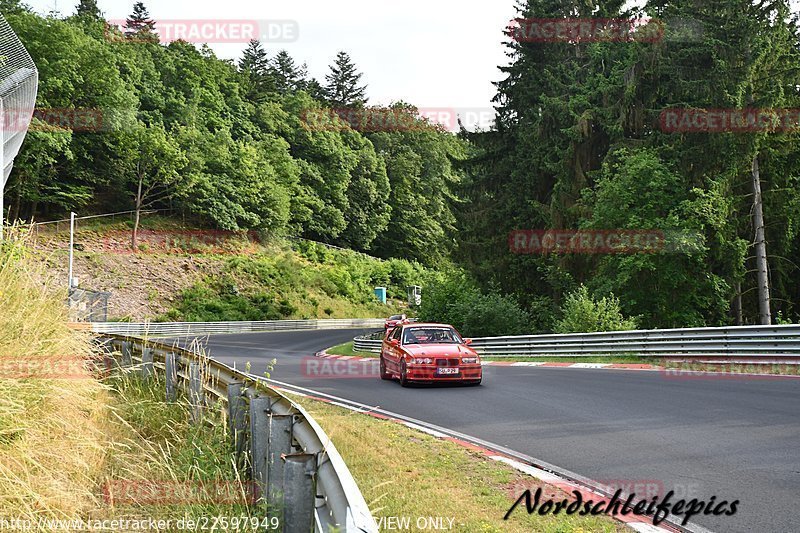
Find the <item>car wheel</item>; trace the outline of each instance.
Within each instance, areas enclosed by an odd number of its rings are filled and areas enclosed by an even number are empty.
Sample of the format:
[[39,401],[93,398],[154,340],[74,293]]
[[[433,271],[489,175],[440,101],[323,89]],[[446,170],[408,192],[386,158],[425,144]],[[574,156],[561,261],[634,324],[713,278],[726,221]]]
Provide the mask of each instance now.
[[403,387],[408,387],[410,384],[407,377],[407,366],[405,361],[404,359],[401,363],[400,378],[400,385]]
[[384,358],[381,355],[380,360],[380,376],[382,380],[391,380],[392,376],[391,374],[387,372]]

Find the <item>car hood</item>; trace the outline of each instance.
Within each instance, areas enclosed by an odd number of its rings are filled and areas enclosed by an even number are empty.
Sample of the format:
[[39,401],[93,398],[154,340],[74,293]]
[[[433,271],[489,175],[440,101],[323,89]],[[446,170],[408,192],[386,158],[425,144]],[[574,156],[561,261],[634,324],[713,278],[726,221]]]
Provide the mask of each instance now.
[[405,348],[409,353],[416,356],[439,357],[471,357],[477,355],[474,351],[464,345],[454,344],[427,344],[425,345],[406,345]]

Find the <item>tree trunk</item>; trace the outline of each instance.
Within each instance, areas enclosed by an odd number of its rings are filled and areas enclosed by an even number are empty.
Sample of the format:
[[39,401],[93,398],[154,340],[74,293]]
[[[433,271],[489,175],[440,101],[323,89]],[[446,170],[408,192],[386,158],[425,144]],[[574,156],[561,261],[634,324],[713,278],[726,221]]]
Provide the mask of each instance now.
[[742,305],[741,282],[737,281],[734,286],[735,294],[733,302],[733,312],[736,326],[743,326],[743,310]]
[[752,174],[753,200],[753,211],[755,235],[754,241],[759,309],[759,319],[761,325],[771,325],[772,321],[770,306],[770,293],[768,263],[768,258],[766,249],[765,228],[763,209],[763,201],[761,187],[758,154],[753,159]]
[[142,196],[142,182],[143,180],[140,174],[135,202],[135,217],[131,244],[132,250],[134,254],[138,252],[138,228],[140,221],[140,215],[143,201]]
[[11,220],[15,221],[20,219],[21,199],[21,186],[15,187],[15,194],[14,203],[12,209]]

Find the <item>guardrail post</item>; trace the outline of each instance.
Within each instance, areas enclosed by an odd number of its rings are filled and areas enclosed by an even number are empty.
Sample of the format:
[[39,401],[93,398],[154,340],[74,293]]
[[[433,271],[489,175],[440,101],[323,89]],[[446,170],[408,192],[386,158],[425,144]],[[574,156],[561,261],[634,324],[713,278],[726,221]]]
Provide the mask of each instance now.
[[154,376],[153,353],[153,349],[151,348],[143,347],[142,352],[142,366],[141,371],[143,379],[147,380]]
[[127,368],[132,366],[132,343],[129,341],[123,341],[121,350],[122,358],[122,367]]
[[228,409],[228,418],[229,428],[233,441],[233,449],[237,467],[241,467],[244,449],[245,433],[247,428],[246,409],[246,403],[242,391],[243,385],[239,382],[234,382],[227,385]]
[[203,415],[204,393],[201,377],[201,368],[199,363],[190,363],[189,368],[189,375],[190,381],[189,385],[191,412],[191,417],[192,423],[197,424],[201,422]]
[[292,453],[292,429],[294,421],[294,415],[281,415],[271,414],[269,421],[269,452],[267,465],[268,469],[267,479],[268,485],[267,502],[270,515],[279,517],[283,511],[284,491],[284,465],[282,457]]
[[295,454],[288,455],[281,459],[284,463],[284,483],[285,491],[283,511],[283,533],[310,533],[314,528],[314,509],[316,493],[314,484],[316,468],[316,456],[312,454]]
[[166,401],[170,403],[176,401],[176,387],[177,377],[176,358],[175,353],[170,352],[165,355],[165,370],[166,378],[165,376],[166,390]]
[[251,477],[254,482],[256,504],[264,503],[267,485],[267,458],[269,443],[268,411],[270,407],[270,398],[255,397],[250,399],[250,455]]
[[109,340],[102,343],[103,363],[104,368],[102,369],[103,375],[110,373],[117,368],[118,364],[116,359],[114,356],[115,348],[113,340]]

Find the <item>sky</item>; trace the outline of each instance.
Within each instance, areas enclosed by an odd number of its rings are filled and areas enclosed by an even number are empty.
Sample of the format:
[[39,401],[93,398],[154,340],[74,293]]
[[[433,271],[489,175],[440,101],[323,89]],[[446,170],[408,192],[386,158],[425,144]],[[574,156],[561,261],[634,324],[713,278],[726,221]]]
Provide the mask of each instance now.
[[[234,20],[283,21],[287,24],[273,24],[272,29],[281,35],[277,42],[263,42],[271,55],[284,47],[299,63],[307,62],[310,75],[322,81],[337,51],[347,51],[364,76],[371,104],[384,105],[401,99],[423,109],[454,109],[471,116],[469,122],[483,122],[487,113],[491,114],[491,100],[495,92],[492,82],[503,77],[497,66],[508,62],[505,52],[503,30],[514,16],[515,0],[405,0],[400,2],[373,0],[286,0],[281,2],[249,0],[228,0],[224,2],[204,0],[145,0],[146,6],[155,21],[206,21],[230,24]],[[98,5],[108,20],[125,19],[132,9],[133,0],[99,0]],[[41,14],[56,10],[65,15],[73,13],[78,0],[24,0]],[[219,57],[238,58],[245,45],[238,43],[218,43],[211,45]]]

